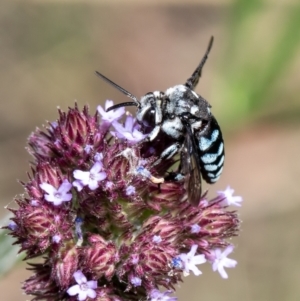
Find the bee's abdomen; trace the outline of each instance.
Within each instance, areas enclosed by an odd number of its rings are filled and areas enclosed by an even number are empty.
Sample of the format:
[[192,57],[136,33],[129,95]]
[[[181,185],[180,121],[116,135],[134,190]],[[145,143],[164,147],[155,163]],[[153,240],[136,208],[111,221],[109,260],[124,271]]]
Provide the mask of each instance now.
[[213,116],[208,129],[203,135],[198,137],[201,172],[203,179],[208,183],[215,183],[219,179],[223,169],[224,161],[225,157],[224,148],[224,143],[221,131],[219,126],[217,122]]

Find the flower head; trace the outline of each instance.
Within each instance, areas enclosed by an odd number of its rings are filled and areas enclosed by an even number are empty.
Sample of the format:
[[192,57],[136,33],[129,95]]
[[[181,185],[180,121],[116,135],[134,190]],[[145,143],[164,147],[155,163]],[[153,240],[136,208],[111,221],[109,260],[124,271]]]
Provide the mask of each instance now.
[[[159,134],[150,144],[144,137],[151,130],[143,124],[138,124],[132,116],[124,116],[124,107],[107,112],[100,106],[96,114],[91,115],[87,107],[80,111],[77,105],[65,113],[60,110],[58,120],[49,124],[48,129],[35,131],[29,138],[30,152],[33,156],[32,169],[27,182],[22,183],[26,192],[15,200],[19,208],[10,208],[13,215],[10,223],[6,228],[20,246],[20,252],[24,252],[26,259],[42,258],[40,263],[29,263],[33,275],[23,283],[24,292],[34,296],[34,300],[68,300],[127,301],[138,300],[161,301],[177,301],[171,294],[177,284],[192,271],[196,275],[202,274],[197,265],[210,261],[222,277],[227,276],[223,268],[235,266],[236,262],[226,257],[231,251],[230,247],[223,249],[229,244],[228,240],[237,234],[239,222],[236,212],[227,209],[228,204],[240,203],[240,200],[232,196],[232,190],[228,188],[212,200],[202,197],[197,207],[192,206],[187,200],[184,176],[169,179],[166,175],[175,168],[179,155],[160,162],[158,158],[170,142]],[[105,105],[106,109],[114,104],[108,100]],[[159,287],[167,289],[163,292],[159,291]]]
[[87,280],[83,273],[79,270],[73,274],[73,275],[77,284],[70,287],[67,291],[67,293],[71,296],[79,295],[78,296],[78,300],[82,301],[87,299],[87,297],[93,299],[96,297],[96,293],[95,289],[97,288],[97,281],[87,281]]

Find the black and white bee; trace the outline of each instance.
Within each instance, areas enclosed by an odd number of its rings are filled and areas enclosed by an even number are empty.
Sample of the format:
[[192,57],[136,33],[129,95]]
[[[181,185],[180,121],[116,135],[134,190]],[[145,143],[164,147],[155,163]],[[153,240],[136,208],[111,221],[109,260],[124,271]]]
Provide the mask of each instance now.
[[185,185],[190,203],[196,206],[198,205],[201,197],[201,175],[206,182],[211,184],[216,182],[222,173],[224,161],[224,144],[220,127],[211,112],[211,105],[201,96],[194,92],[201,76],[202,69],[207,59],[213,43],[213,37],[211,37],[208,47],[204,56],[194,72],[184,85],[177,85],[168,89],[164,92],[157,91],[148,93],[139,100],[133,95],[98,72],[96,71],[97,75],[133,100],[134,101],[122,103],[113,106],[107,109],[108,111],[125,106],[137,106],[136,118],[138,122],[144,129],[148,129],[148,134],[143,142],[153,143],[157,140],[164,143],[164,148],[159,155],[159,159],[155,163],[157,164],[174,156],[180,153],[180,163],[179,170],[175,178],[184,178]]

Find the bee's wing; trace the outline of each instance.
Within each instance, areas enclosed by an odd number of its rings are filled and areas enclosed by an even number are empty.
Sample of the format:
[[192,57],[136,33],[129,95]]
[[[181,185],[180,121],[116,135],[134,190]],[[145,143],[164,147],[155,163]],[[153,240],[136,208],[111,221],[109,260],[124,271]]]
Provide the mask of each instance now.
[[184,144],[181,153],[181,158],[180,169],[181,173],[185,176],[185,188],[188,194],[188,200],[192,205],[197,206],[199,203],[201,196],[201,183],[200,162],[197,147],[194,136],[189,124],[186,124],[186,132]]

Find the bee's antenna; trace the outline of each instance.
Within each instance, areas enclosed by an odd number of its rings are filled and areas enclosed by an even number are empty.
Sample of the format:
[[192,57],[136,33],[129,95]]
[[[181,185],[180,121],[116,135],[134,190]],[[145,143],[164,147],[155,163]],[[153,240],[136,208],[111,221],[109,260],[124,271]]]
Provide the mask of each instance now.
[[123,102],[125,103],[120,103],[112,106],[106,109],[106,112],[108,112],[115,109],[122,107],[129,106],[137,106],[139,105],[135,102]]
[[197,85],[201,76],[202,70],[203,67],[208,57],[208,55],[212,47],[213,42],[214,38],[215,37],[211,36],[206,52],[198,66],[192,75],[187,81],[184,85],[192,90],[194,90],[194,89]]
[[112,81],[99,72],[95,70],[95,74],[114,87],[124,94],[128,97],[134,100],[134,102],[127,102],[118,104],[111,107],[106,110],[107,112],[114,109],[125,106],[135,106],[140,107],[140,103],[138,99],[133,95],[129,92]]

